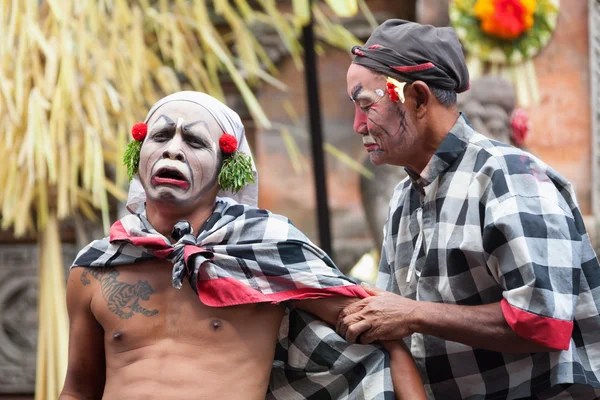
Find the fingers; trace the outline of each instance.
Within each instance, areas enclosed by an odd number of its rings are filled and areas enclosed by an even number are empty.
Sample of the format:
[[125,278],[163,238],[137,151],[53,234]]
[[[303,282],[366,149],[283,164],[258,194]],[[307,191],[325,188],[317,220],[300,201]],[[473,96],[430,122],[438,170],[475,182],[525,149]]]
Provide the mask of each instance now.
[[362,284],[362,288],[369,294],[372,296],[382,295],[383,294],[387,293],[386,291],[370,285]]
[[371,324],[363,320],[349,326],[344,336],[346,340],[350,343],[355,343],[358,336],[371,329]]
[[336,325],[336,331],[340,336],[345,337],[347,331],[350,326],[355,324],[363,320],[362,316],[358,313],[357,313],[350,315],[338,321]]
[[377,330],[375,329],[369,329],[369,330],[363,333],[360,337],[360,342],[363,344],[369,344],[376,341],[381,338],[377,335]]
[[347,323],[344,323],[344,319],[349,318],[363,309],[368,303],[368,299],[362,299],[364,300],[357,301],[349,305],[342,310],[338,315],[336,323],[336,331],[343,337],[342,329],[345,334],[345,330],[349,324],[348,322],[355,322],[351,319],[347,319]]

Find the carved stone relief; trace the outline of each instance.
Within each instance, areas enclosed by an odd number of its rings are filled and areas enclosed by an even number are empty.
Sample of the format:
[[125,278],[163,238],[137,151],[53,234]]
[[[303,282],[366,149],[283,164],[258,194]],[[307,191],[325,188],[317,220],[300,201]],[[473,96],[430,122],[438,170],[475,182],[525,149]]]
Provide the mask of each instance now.
[[[0,245],[0,394],[21,393],[33,393],[35,386],[35,372],[38,316],[37,311],[38,289],[38,253],[36,244],[20,244],[16,245]],[[65,264],[70,265],[76,254],[76,248],[72,245],[63,245],[63,257]]]

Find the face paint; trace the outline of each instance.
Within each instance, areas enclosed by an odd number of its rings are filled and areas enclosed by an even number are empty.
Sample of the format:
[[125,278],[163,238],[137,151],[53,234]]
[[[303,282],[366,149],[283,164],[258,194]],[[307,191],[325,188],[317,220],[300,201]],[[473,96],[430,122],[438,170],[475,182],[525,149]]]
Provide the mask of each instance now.
[[366,134],[368,130],[367,125],[368,122],[367,113],[361,111],[360,107],[358,103],[355,103],[355,115],[353,127],[354,131],[358,133],[362,133],[364,132]]
[[148,133],[141,150],[139,176],[149,201],[166,202],[183,206],[193,205],[202,200],[204,196],[216,187],[220,158],[220,154],[217,143],[222,133],[220,126],[205,108],[193,103],[184,101],[173,101],[165,104],[155,112],[148,122]]
[[406,162],[416,155],[415,148],[417,138],[416,130],[410,120],[414,117],[409,112],[409,108],[404,103],[404,97],[402,102],[394,102],[386,95],[380,97],[378,91],[387,84],[386,79],[359,65],[352,64],[347,73],[348,92],[355,105],[355,114],[353,127],[356,132],[361,135],[363,144],[370,157],[371,161],[375,164],[407,165]]

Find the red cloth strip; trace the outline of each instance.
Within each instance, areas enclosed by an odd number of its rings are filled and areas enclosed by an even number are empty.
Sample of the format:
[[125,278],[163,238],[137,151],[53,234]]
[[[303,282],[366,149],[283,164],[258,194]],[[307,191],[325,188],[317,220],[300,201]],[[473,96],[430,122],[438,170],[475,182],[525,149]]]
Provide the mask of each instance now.
[[574,325],[572,321],[561,320],[534,314],[510,305],[506,299],[502,299],[501,304],[502,311],[505,319],[512,330],[522,337],[531,341],[551,348],[563,350],[568,350]]
[[426,63],[413,66],[390,66],[390,68],[394,69],[400,72],[412,72],[424,70],[436,67],[433,63],[429,62]]
[[263,294],[232,278],[218,278],[216,279],[197,281],[197,290],[199,294],[199,298],[203,304],[212,307],[221,307],[268,302],[269,303],[279,303],[284,301],[314,299],[338,296],[362,298],[371,297],[360,285],[353,285],[333,287],[320,289],[316,288],[303,288],[270,294]]
[[[110,242],[119,241],[125,241],[131,243],[136,246],[140,246],[148,248],[159,249],[165,249],[169,248],[169,247],[162,238],[156,235],[138,236],[130,236],[123,225],[122,225],[121,221],[117,221],[111,226],[110,233]],[[169,249],[169,253],[173,250]]]

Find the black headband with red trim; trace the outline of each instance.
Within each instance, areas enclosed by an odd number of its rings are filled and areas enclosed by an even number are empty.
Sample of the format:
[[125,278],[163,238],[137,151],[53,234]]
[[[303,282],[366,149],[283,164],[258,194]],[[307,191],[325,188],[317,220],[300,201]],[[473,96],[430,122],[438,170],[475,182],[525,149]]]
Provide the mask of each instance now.
[[364,47],[354,46],[351,53],[355,55],[354,63],[404,82],[412,82],[419,80],[437,88],[454,91],[458,93],[468,90],[469,86],[469,75],[464,58],[461,45],[454,31],[450,28],[440,28],[396,19],[386,21],[373,32]]

